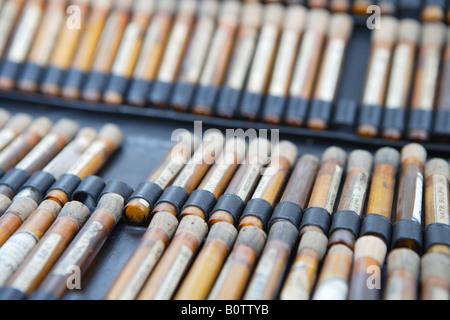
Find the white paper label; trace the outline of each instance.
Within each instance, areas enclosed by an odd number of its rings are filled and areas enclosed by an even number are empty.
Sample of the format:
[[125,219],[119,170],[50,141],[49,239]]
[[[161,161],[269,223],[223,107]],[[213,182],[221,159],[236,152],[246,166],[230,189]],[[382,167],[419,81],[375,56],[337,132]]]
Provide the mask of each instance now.
[[335,169],[335,171],[330,184],[330,187],[326,202],[326,210],[331,214],[333,213],[335,202],[339,189],[343,171],[343,169],[341,166],[337,165]]
[[14,26],[14,22],[19,12],[19,8],[15,1],[7,1],[1,9],[0,18],[0,56],[2,56],[5,49],[8,43],[9,36]]
[[158,240],[152,247],[141,263],[139,267],[135,272],[133,276],[129,281],[126,287],[120,296],[120,300],[134,300],[137,296],[148,278],[149,275],[158,261],[162,254],[164,250],[165,246],[162,240]]
[[15,272],[26,256],[33,248],[36,245],[37,241],[34,235],[25,232],[21,232],[14,235],[1,247],[0,252],[0,286],[4,285],[11,275]]
[[314,293],[313,300],[346,300],[348,292],[348,284],[342,279],[331,279],[320,285]]
[[389,50],[385,48],[381,48],[376,50],[373,56],[366,87],[364,96],[363,101],[365,105],[379,105],[381,101],[380,98],[385,80],[389,67],[390,59],[391,55]]
[[206,86],[212,84],[213,78],[221,58],[223,54],[223,45],[226,41],[229,35],[228,31],[223,28],[217,29],[217,30],[211,45],[211,48],[208,54],[207,60],[204,67],[199,83]]
[[18,164],[17,164],[16,168],[24,170],[26,170],[34,165],[42,155],[42,154],[48,150],[51,150],[57,144],[59,137],[55,134],[50,134],[45,137],[23,160]]
[[412,219],[420,224],[421,224],[422,218],[422,208],[423,188],[423,177],[421,173],[418,173],[417,176],[416,180],[415,195],[413,211],[413,215]]
[[306,31],[303,38],[296,65],[291,85],[290,95],[297,97],[302,95],[303,89],[306,85],[306,81],[314,56],[314,49],[316,45],[317,41],[316,35],[311,31]]
[[161,285],[157,293],[154,298],[156,300],[169,300],[172,296],[183,274],[193,255],[192,251],[186,246],[182,246],[166,277],[164,281]]
[[77,175],[79,172],[83,171],[87,164],[94,158],[98,155],[103,153],[105,146],[104,147],[104,142],[98,140],[93,142],[91,146],[85,151],[74,165],[70,169],[69,174],[73,174]]
[[20,275],[14,280],[13,287],[24,292],[28,290],[32,283],[36,278],[42,271],[45,266],[49,261],[49,259],[53,254],[55,249],[62,239],[62,236],[56,233],[51,233],[45,240],[39,244],[39,247],[32,257],[28,262],[25,268],[21,271]]
[[67,253],[64,260],[60,260],[57,267],[54,272],[56,275],[65,276],[71,271],[71,268],[79,263],[81,258],[87,254],[91,242],[98,234],[104,227],[100,222],[94,221],[83,233],[81,237],[77,239],[77,240]]
[[198,26],[198,32],[196,33],[196,37],[191,44],[191,50],[189,58],[186,62],[185,68],[187,68],[186,75],[182,76],[184,81],[195,84],[197,83],[200,77],[210,44],[215,25],[214,21],[209,19],[201,19]]
[[449,188],[447,178],[446,176],[438,174],[433,176],[434,199],[435,219],[435,223],[450,224],[449,214],[449,202],[448,193]]
[[184,48],[184,43],[187,36],[189,29],[185,22],[179,22],[181,23],[176,23],[171,34],[170,39],[168,44],[164,55],[164,59],[159,72],[158,79],[163,82],[172,83],[174,79],[180,57]]
[[262,167],[259,165],[249,165],[240,185],[238,191],[237,189],[236,195],[242,199],[244,202],[248,196],[251,191],[254,184],[257,178],[260,176]]
[[112,74],[120,76],[125,76],[132,56],[134,52],[135,45],[139,37],[141,28],[137,23],[132,22],[128,25],[123,37],[122,43],[119,50],[115,61],[112,70]]
[[270,249],[265,251],[260,260],[254,274],[253,274],[250,287],[248,289],[245,295],[246,299],[253,300],[261,300],[263,291],[267,285],[267,282],[271,275],[275,266],[275,262],[277,257],[277,249]]
[[274,68],[272,77],[270,90],[270,94],[276,96],[285,96],[287,88],[287,82],[289,81],[291,72],[292,72],[293,63],[297,49],[298,33],[292,30],[286,30],[283,34],[280,43],[279,49],[277,55],[277,60]]
[[183,167],[185,163],[186,160],[182,154],[178,154],[172,158],[171,161],[168,166],[164,169],[156,180],[155,183],[161,187],[163,189],[167,188],[166,187],[172,180],[180,171]]
[[410,59],[411,59],[411,51],[409,45],[402,44],[397,47],[394,53],[394,55],[391,74],[389,82],[389,88],[387,92],[386,103],[386,107],[391,109],[395,109],[403,107],[405,102],[404,99],[405,90],[407,90],[407,86],[409,83],[407,76],[408,76]]
[[8,59],[14,62],[18,63],[22,63],[26,58],[33,41],[34,36],[39,24],[41,17],[42,11],[39,7],[35,6],[29,6],[24,13],[19,26],[18,26],[13,43],[11,45],[8,55]]
[[368,178],[367,174],[366,174],[362,172],[357,175],[355,183],[353,187],[351,195],[350,194],[348,209],[356,213],[361,216],[363,204],[365,196],[366,190],[367,190]]
[[16,135],[11,129],[5,128],[0,133],[0,151],[4,149],[11,141],[13,141],[16,136]]
[[318,94],[318,98],[323,101],[330,102],[334,99],[336,90],[340,75],[341,65],[343,61],[346,44],[344,40],[340,39],[333,39],[329,44],[323,66],[323,70],[322,77]]
[[438,49],[432,49],[427,55],[425,59],[424,66],[424,70],[422,87],[420,88],[421,92],[420,106],[422,109],[432,111],[434,107],[437,83],[439,74],[439,69],[441,54]]
[[267,73],[270,66],[270,59],[272,58],[272,54],[275,47],[276,41],[278,34],[278,30],[275,26],[269,25],[263,28],[253,62],[249,80],[247,88],[248,91],[254,93],[262,93],[262,91],[266,82]]
[[257,34],[255,33],[248,36],[242,40],[239,50],[236,56],[233,60],[233,62],[231,70],[230,75],[227,81],[228,87],[232,88],[236,90],[241,90],[243,86],[253,57],[257,39]]

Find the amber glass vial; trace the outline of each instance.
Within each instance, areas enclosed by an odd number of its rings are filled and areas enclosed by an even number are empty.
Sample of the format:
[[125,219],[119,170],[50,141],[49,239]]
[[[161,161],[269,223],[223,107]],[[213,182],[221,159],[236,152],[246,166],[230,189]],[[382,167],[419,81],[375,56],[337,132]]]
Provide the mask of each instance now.
[[35,38],[27,58],[23,66],[22,72],[17,75],[16,87],[20,90],[26,92],[37,92],[39,89],[39,84],[41,77],[45,72],[45,69],[48,65],[59,35],[63,27],[65,20],[66,9],[69,2],[65,0],[49,0],[47,3],[43,17]]
[[74,98],[80,97],[87,101],[98,102],[102,99],[102,94],[104,90],[111,72],[112,67],[121,43],[123,35],[132,15],[133,0],[116,0],[114,8],[109,16],[97,48],[95,54],[90,71],[85,82],[80,88],[78,94],[76,90],[71,91]]

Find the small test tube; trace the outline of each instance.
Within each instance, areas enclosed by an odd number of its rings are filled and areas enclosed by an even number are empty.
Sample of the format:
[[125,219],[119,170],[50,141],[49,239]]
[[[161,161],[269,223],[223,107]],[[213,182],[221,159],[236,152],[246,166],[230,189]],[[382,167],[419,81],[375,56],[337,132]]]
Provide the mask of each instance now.
[[73,61],[61,86],[60,92],[62,97],[68,99],[77,99],[79,96],[79,88],[85,81],[86,75],[90,72],[97,48],[111,10],[113,4],[113,0],[102,0],[100,1],[94,1],[91,7],[91,11],[87,20],[85,30],[80,40],[79,46]]
[[79,92],[72,90],[72,98],[81,98],[90,102],[97,102],[101,101],[103,92],[107,83],[109,77],[111,73],[111,69],[120,46],[124,33],[132,15],[133,0],[116,0],[114,8],[110,14],[107,21],[96,51],[94,59],[88,75],[84,84],[79,88]]
[[327,220],[331,220],[344,171],[347,161],[348,154],[341,148],[332,146],[328,148],[323,155],[308,205],[301,222],[298,249],[294,256],[294,260],[287,273],[286,280],[281,288],[280,297],[281,300],[309,300],[311,296],[316,279],[320,262],[321,262],[326,252],[328,241],[328,233],[329,223],[322,223]]
[[391,242],[392,249],[387,256],[387,278],[384,296],[384,300],[418,300],[418,294],[420,263],[420,258],[423,248],[422,219],[422,215],[424,188],[424,169],[427,158],[427,152],[421,145],[413,143],[405,146],[401,152],[402,159],[401,172],[399,183],[396,219],[393,229],[393,234]]
[[177,4],[175,0],[158,1],[156,12],[149,25],[139,57],[132,78],[128,92],[126,96],[126,101],[132,105],[141,107],[145,106],[150,88],[156,77],[163,58],[172,25],[174,13]]
[[429,141],[432,130],[432,122],[435,109],[435,105],[437,101],[439,73],[441,69],[442,51],[444,45],[446,28],[443,23],[438,22],[436,23],[424,23],[421,36],[420,50],[418,54],[417,68],[415,76],[408,129],[407,138],[412,141],[419,142]]
[[0,34],[0,60],[1,62],[4,58],[13,33],[15,27],[20,17],[22,10],[26,1],[24,0],[7,0],[0,9],[0,30],[3,30]]
[[450,93],[448,89],[450,85],[450,28],[447,28],[447,42],[443,57],[443,65],[441,73],[439,91],[439,95],[437,104],[437,108],[435,114],[435,121],[434,134],[438,137],[446,137],[450,136]]
[[261,106],[263,99],[267,92],[275,60],[281,32],[281,26],[285,16],[286,9],[280,3],[272,3],[264,6],[264,16],[258,41],[247,82],[240,102],[239,117],[249,121],[255,121],[260,115]]
[[348,41],[353,31],[354,22],[352,17],[346,13],[336,13],[331,16],[329,27],[328,37],[320,70],[317,80],[314,95],[310,108],[310,112],[307,123],[308,128],[315,130],[324,130],[328,129],[332,110],[337,91],[345,56]]
[[350,275],[348,300],[381,300],[381,287],[366,286],[372,273],[367,273],[368,267],[375,271],[379,270],[383,267],[390,242],[392,228],[391,223],[392,210],[395,193],[397,173],[400,161],[400,153],[395,149],[389,147],[385,147],[376,151],[374,158],[374,167],[367,206],[361,224],[359,237],[356,241],[354,246],[352,271]]
[[209,0],[200,3],[196,22],[192,32],[191,38],[178,76],[175,82],[169,103],[172,108],[180,112],[185,112],[190,109],[193,97],[206,61],[211,43],[217,24],[217,18],[220,6],[218,0]]
[[156,79],[150,91],[148,98],[150,105],[160,108],[166,108],[169,101],[173,86],[176,80],[191,37],[191,35],[195,22],[198,6],[198,2],[195,0],[187,0],[179,2],[177,14],[174,23],[162,62]]
[[421,289],[420,300],[446,300],[450,299],[450,277],[448,272],[450,265],[450,243],[445,239],[450,223],[450,218],[449,209],[450,205],[449,198],[449,185],[450,167],[449,162],[441,158],[433,158],[426,163],[425,168],[425,212],[424,239],[425,241],[424,254],[421,258]]
[[416,53],[421,27],[418,21],[411,19],[404,19],[399,22],[399,30],[398,41],[394,49],[390,74],[389,82],[386,95],[385,108],[382,124],[382,130],[381,135],[385,138],[391,140],[400,140],[404,134],[406,121],[406,115],[411,89],[412,81],[416,59]]
[[227,1],[222,4],[219,11],[217,26],[211,45],[206,62],[198,83],[198,87],[193,100],[192,109],[193,113],[201,115],[210,116],[214,115],[214,109],[218,94],[224,82],[225,77],[229,61],[233,50],[235,37],[237,32],[240,20],[242,20],[241,13],[242,6],[239,1]]
[[293,127],[300,127],[304,125],[307,119],[308,107],[313,94],[314,86],[320,65],[323,48],[325,44],[330,16],[328,10],[318,9],[308,10],[308,20],[299,50],[289,91],[289,95],[285,119],[286,124]]
[[0,71],[0,90],[13,90],[15,87],[15,79],[19,72],[20,68],[26,60],[30,49],[33,43],[42,18],[44,14],[46,2],[42,0],[31,0],[26,2],[25,6],[15,31],[12,38],[11,43],[7,52]]
[[20,91],[27,92],[37,92],[39,89],[39,84],[41,77],[45,72],[45,69],[49,63],[52,53],[64,23],[68,0],[50,0],[47,4],[45,10],[39,29],[36,35],[35,40],[31,48],[28,56],[23,66],[22,72],[17,75],[16,86]]
[[156,0],[147,1],[149,0],[139,0],[134,3],[133,10],[133,16],[124,33],[121,44],[113,64],[109,81],[103,94],[103,100],[108,104],[114,105],[123,103],[125,94],[137,62],[139,55],[141,51],[146,31],[155,13],[156,7]]
[[242,13],[242,17],[239,29],[237,33],[233,51],[228,67],[226,78],[223,86],[220,90],[217,103],[216,110],[217,115],[224,118],[233,118],[236,114],[239,107],[240,98],[244,88],[248,73],[250,69],[258,39],[263,16],[263,5],[258,2],[248,2],[243,5]]
[[[77,51],[81,39],[84,32],[84,25],[78,25],[78,22],[82,24],[84,20],[79,20],[75,19],[66,21],[66,23],[59,34],[57,42],[53,49],[51,57],[39,87],[40,91],[46,95],[57,96],[60,94],[60,87],[64,78],[72,63]],[[89,0],[73,0],[71,3],[81,15],[81,17],[85,17],[90,13],[91,1]]]
[[270,124],[280,124],[283,119],[287,98],[295,64],[296,57],[299,47],[307,17],[307,10],[302,6],[294,6],[292,5],[287,7],[283,25],[282,33],[276,58],[268,90],[265,99],[263,111],[263,121]]
[[378,136],[382,118],[383,110],[389,78],[389,71],[391,70],[393,49],[398,37],[398,20],[391,16],[386,16],[381,18],[381,28],[373,30],[372,37],[372,45],[371,54],[368,67],[365,86],[360,108],[359,121],[357,131],[358,135],[365,137],[369,137],[373,138]]
[[328,250],[324,258],[322,267],[317,278],[317,283],[312,298],[314,300],[346,300],[348,292],[350,274],[353,263],[353,256],[354,244],[359,235],[359,229],[361,220],[370,183],[370,178],[372,173],[373,157],[371,153],[367,151],[358,149],[351,152],[349,156],[347,173],[338,205],[337,211],[333,213],[331,226],[329,232]]

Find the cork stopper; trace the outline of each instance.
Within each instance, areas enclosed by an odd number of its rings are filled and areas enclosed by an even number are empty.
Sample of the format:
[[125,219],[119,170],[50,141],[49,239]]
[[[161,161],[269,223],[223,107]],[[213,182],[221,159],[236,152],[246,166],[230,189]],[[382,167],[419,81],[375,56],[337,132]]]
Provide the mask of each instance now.
[[322,162],[324,162],[331,159],[336,159],[343,167],[346,163],[347,161],[347,154],[342,148],[334,146],[327,148],[324,153],[322,158]]
[[117,9],[128,11],[130,11],[132,8],[134,1],[135,0],[116,0],[115,7]]
[[95,0],[97,1],[93,1],[92,6],[94,8],[102,10],[109,10],[112,8],[113,4],[113,0]]
[[151,14],[155,11],[156,7],[156,0],[136,0],[134,3],[133,8],[133,12],[136,14]]
[[42,117],[35,119],[31,124],[28,130],[29,131],[33,132],[42,138],[43,137],[50,132],[51,129],[53,125],[52,121],[49,118],[45,117]]
[[421,25],[417,20],[413,19],[404,19],[400,21],[399,26],[399,33],[398,40],[401,41],[405,41],[412,42],[417,45],[419,42],[421,30]]
[[401,158],[402,162],[403,162],[409,158],[414,158],[423,165],[424,165],[427,159],[427,152],[423,146],[417,143],[410,143],[402,148],[401,153]]
[[389,147],[385,147],[380,149],[375,153],[375,158],[374,162],[376,167],[377,166],[383,164],[387,164],[397,169],[399,167],[400,161],[400,154],[396,149]]
[[68,119],[61,119],[54,125],[51,131],[60,135],[67,141],[71,141],[76,135],[79,129],[79,124],[75,121]]
[[270,162],[271,148],[271,143],[268,139],[264,138],[256,138],[251,141],[249,145],[248,152],[248,156],[251,160],[250,159],[250,164],[267,164]]
[[282,22],[284,18],[285,12],[284,6],[278,3],[272,3],[265,5],[264,17],[263,18],[264,24],[269,24],[279,26]]
[[350,171],[355,168],[360,168],[369,173],[372,171],[373,159],[373,157],[371,153],[365,150],[355,150],[350,153],[350,154],[348,158],[348,171]]
[[434,45],[443,46],[445,41],[446,35],[446,29],[445,24],[444,24],[440,22],[431,22],[429,23],[425,23],[423,24],[422,35],[422,40],[421,40],[423,45]]
[[261,3],[257,2],[248,2],[243,5],[241,21],[241,25],[247,27],[257,28],[261,26],[262,22],[263,14],[263,7]]
[[247,144],[245,140],[239,137],[235,137],[227,140],[223,152],[217,157],[216,162],[219,163],[232,165],[230,164],[240,164],[244,158],[247,148]]
[[434,174],[441,174],[446,176],[449,181],[450,179],[450,166],[448,162],[446,160],[438,158],[435,158],[430,160],[426,163],[424,172],[425,174],[425,179],[426,179]]
[[401,249],[396,249],[392,251],[388,254],[387,260],[387,264],[388,274],[396,270],[402,269],[406,269],[415,274],[419,274],[420,263],[420,259],[419,255],[412,250],[405,248],[399,248]]
[[289,141],[282,141],[273,147],[272,152],[272,159],[277,159],[281,157],[285,158],[290,164],[292,166],[294,165],[297,159],[298,155],[298,149],[296,145]]
[[340,37],[345,39],[349,38],[353,30],[354,22],[353,18],[348,14],[346,13],[337,13],[332,15],[331,15],[329,27],[329,33],[330,37]]
[[202,1],[200,4],[198,15],[202,18],[206,18],[215,19],[217,15],[219,8],[219,1],[213,0],[209,0],[207,1]]
[[219,18],[218,18],[220,22],[225,23],[232,25],[234,25],[238,24],[240,16],[242,4],[238,1],[233,0],[229,0],[222,3],[220,10]]
[[33,119],[30,115],[23,113],[19,113],[15,115],[11,117],[11,118],[8,122],[5,127],[9,129],[11,129],[18,133],[22,133],[23,132],[29,127],[33,120]]
[[82,140],[89,144],[94,141],[97,136],[97,132],[92,128],[88,127],[86,127],[79,130],[78,133],[75,138],[77,140]]
[[322,9],[311,9],[308,14],[307,30],[308,29],[318,33],[323,34],[327,32],[330,20],[330,14],[328,10]]
[[291,30],[301,31],[304,27],[306,25],[307,19],[307,11],[305,7],[301,5],[291,5],[287,8],[285,16],[283,27],[287,29],[293,29]]
[[118,148],[123,142],[124,138],[123,134],[121,130],[117,125],[113,124],[105,124],[101,129],[98,135],[99,140],[100,139],[105,139],[109,141],[113,144],[115,148]]
[[397,40],[399,23],[396,17],[390,16],[381,16],[381,29],[374,29],[372,36],[372,41],[374,42],[393,43]]
[[198,1],[194,0],[183,0],[185,1],[180,1],[179,4],[178,10],[179,14],[184,15],[194,15],[196,12],[198,5]]

